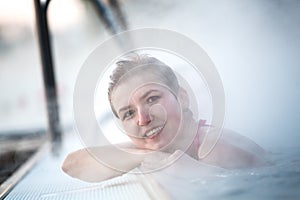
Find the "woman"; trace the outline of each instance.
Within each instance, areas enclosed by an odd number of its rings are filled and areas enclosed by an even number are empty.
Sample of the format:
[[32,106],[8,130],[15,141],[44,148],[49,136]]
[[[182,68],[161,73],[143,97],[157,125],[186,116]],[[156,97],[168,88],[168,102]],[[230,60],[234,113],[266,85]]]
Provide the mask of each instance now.
[[[205,121],[194,119],[190,106],[189,97],[185,89],[180,86],[176,76],[172,69],[157,59],[146,55],[140,55],[136,53],[117,62],[117,67],[111,76],[111,82],[109,86],[108,93],[111,108],[116,118],[120,120],[123,129],[131,140],[133,145],[120,145],[120,147],[133,152],[146,152],[153,151],[162,152],[162,155],[167,156],[178,150],[184,151],[186,154],[195,159],[208,164],[228,169],[255,167],[265,165],[266,161],[263,158],[264,150],[249,139],[231,131],[223,130],[222,135],[205,157],[200,156],[203,150],[202,146],[205,136],[216,129],[205,124]],[[74,177],[87,181],[98,181],[105,180],[120,175],[124,173],[108,167],[98,162],[84,149],[83,149],[70,154],[65,160],[62,167],[65,172]],[[101,146],[93,149],[93,153],[101,155],[107,155],[117,165],[121,166],[128,171],[140,165],[145,158],[142,153],[140,156],[133,155],[120,159],[112,150],[111,146]]]

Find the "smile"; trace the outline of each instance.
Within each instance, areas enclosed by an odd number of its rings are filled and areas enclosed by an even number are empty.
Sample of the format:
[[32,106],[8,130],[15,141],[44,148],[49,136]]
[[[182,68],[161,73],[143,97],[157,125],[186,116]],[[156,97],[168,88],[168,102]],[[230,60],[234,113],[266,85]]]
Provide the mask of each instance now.
[[152,138],[158,134],[164,127],[165,126],[158,126],[160,127],[155,127],[157,128],[152,129],[144,134],[144,138]]

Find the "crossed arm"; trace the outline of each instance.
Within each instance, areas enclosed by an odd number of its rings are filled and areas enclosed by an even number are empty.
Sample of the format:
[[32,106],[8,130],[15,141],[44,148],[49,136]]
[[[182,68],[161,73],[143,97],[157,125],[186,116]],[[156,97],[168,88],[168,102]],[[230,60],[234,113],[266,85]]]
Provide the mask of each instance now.
[[163,152],[155,151],[144,149],[138,149],[126,143],[126,144],[117,145],[125,151],[117,151],[113,145],[105,146],[94,147],[81,149],[71,153],[66,157],[62,165],[62,170],[73,178],[77,178],[89,182],[98,182],[106,180],[123,174],[128,172],[133,169],[141,165],[143,161],[154,163],[158,163],[164,159],[169,157],[172,154]]
[[[64,172],[73,177],[89,182],[97,182],[109,179],[123,174],[139,166],[145,159],[149,160],[153,160],[154,163],[159,162],[171,155],[170,153],[159,152],[155,152],[155,154],[144,154],[151,150],[137,149],[132,146],[122,145],[122,148],[132,152],[132,154],[128,153],[122,153],[122,151],[115,151],[113,146],[105,146],[81,149],[69,154],[64,161],[62,167]],[[211,153],[205,158],[199,161],[200,162],[227,169],[245,168],[258,167],[267,165],[269,163],[260,155],[264,154],[264,150],[250,140],[233,132],[224,133]],[[96,158],[104,158],[104,160],[100,160]],[[118,166],[117,170],[112,166]]]

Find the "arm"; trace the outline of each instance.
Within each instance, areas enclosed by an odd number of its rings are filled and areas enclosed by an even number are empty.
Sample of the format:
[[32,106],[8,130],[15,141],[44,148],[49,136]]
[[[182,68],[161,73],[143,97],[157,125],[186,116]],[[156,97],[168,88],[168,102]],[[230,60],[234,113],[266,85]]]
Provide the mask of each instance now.
[[[159,152],[154,151],[145,149],[138,149],[127,143],[117,145],[117,146],[125,151],[115,151],[115,147],[111,145],[107,146],[103,146],[88,148],[81,149],[71,153],[66,157],[63,163],[62,168],[63,171],[72,177],[85,181],[90,182],[98,182],[106,180],[114,177],[119,176],[137,167],[142,163],[154,166],[159,163],[170,155],[169,153]],[[114,166],[119,169],[115,169],[109,166]]]
[[[69,154],[65,159],[62,166],[62,170],[66,173],[72,177],[80,179],[84,181],[92,182],[96,182],[101,181],[115,177],[123,174],[140,165],[144,158],[144,154],[124,154],[120,155],[120,153],[115,151],[111,146],[100,146],[102,147],[97,147],[81,149]],[[105,162],[110,163],[114,166],[120,166],[119,168],[124,170],[120,171],[106,165]],[[101,155],[106,157],[104,163],[97,160],[96,158],[100,158]],[[135,149],[129,149],[135,151],[142,151]]]

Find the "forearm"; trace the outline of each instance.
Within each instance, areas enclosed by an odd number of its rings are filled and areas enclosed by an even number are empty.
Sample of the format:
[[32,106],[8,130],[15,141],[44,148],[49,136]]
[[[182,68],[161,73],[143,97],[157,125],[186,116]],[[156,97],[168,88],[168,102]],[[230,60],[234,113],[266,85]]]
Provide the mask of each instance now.
[[[82,149],[74,152],[68,155],[64,161],[62,167],[63,171],[69,175],[75,178],[90,182],[97,182],[112,178],[123,174],[140,165],[145,157],[143,154],[126,153],[122,153],[122,151],[115,151],[115,148],[112,146],[104,146],[100,147],[95,147],[87,149]],[[131,149],[131,151],[140,151],[135,149]]]

